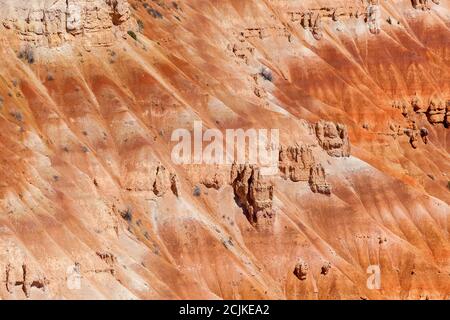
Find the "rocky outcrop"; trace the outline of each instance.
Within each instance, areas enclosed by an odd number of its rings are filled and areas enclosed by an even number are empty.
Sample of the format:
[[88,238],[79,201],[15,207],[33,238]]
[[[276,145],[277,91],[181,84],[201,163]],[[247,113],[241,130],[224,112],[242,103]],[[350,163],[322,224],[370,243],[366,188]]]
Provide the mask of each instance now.
[[231,179],[236,201],[243,210],[249,222],[255,226],[259,226],[270,225],[274,216],[274,213],[272,208],[273,200],[273,185],[269,182],[260,174],[259,169],[251,165],[239,165],[233,164],[231,171]]
[[305,181],[309,181],[310,172],[310,168],[315,164],[315,160],[310,147],[305,145],[297,146],[292,147],[292,146],[285,148],[281,147],[279,154],[279,167],[282,178],[289,179],[294,182]]
[[6,14],[0,14],[3,26],[16,32],[21,40],[33,45],[53,47],[59,46],[66,42],[82,38],[84,46],[101,46],[110,45],[114,39],[114,31],[120,31],[124,32],[132,25],[129,5],[126,0],[61,0],[52,2],[48,1],[35,2],[30,5],[28,1],[6,1],[10,9]]
[[174,195],[179,196],[179,183],[176,175],[168,172],[164,166],[158,164],[156,171],[155,180],[153,184],[153,192],[156,196],[160,197],[164,196],[169,189],[173,192]]
[[316,193],[320,193],[328,195],[332,194],[331,193],[331,188],[330,184],[326,181],[326,176],[325,171],[322,165],[318,164],[310,168],[309,186],[310,185],[312,191]]
[[412,147],[415,149],[418,147],[418,142],[421,135],[419,130],[415,122],[416,121],[411,121],[408,127],[404,129],[404,132],[407,137],[409,137],[409,141]]
[[429,103],[428,109],[427,109],[426,113],[428,120],[431,124],[442,124],[447,123],[448,118],[447,115],[450,111],[450,110],[446,110],[448,105],[448,100],[446,104],[445,105],[443,101],[436,101],[432,99]]
[[[342,31],[342,25],[334,24],[337,22],[347,22],[351,19],[358,19],[364,16],[364,20],[367,24],[370,33],[375,34],[379,34],[381,30],[381,10],[378,0],[371,0],[358,3],[354,3],[351,5],[321,6],[311,7],[304,11],[288,11],[287,14],[291,22],[295,23],[299,22],[302,28],[310,31],[315,39],[319,40],[323,38],[323,32],[322,19],[329,25],[335,25],[337,31]],[[388,17],[388,21],[392,21],[392,18]]]
[[393,101],[392,107],[401,110],[401,112],[408,124],[405,126],[398,124],[391,124],[390,127],[393,132],[394,130],[394,135],[400,136],[405,135],[409,138],[409,142],[413,148],[417,148],[420,139],[426,144],[429,142],[429,132],[427,128],[423,127],[419,128],[417,123],[421,123],[425,119],[432,125],[442,125],[447,129],[450,125],[450,106],[448,99],[444,104],[443,100],[431,98],[428,105],[421,102],[420,96],[415,95],[408,104],[404,101]]
[[429,133],[427,129],[422,127],[420,130],[420,135],[422,139],[422,140],[426,145],[428,142],[428,137]]
[[313,192],[325,194],[329,195],[331,192],[331,186],[326,182],[325,171],[322,165],[315,160],[310,146],[304,145],[297,145],[285,148],[281,147],[279,155],[279,168],[281,176],[285,179],[289,179],[294,182],[304,181],[308,182]]
[[170,186],[170,177],[164,166],[161,165],[157,167],[155,180],[153,184],[153,191],[156,196],[161,197],[166,193]]
[[347,127],[342,124],[336,124],[332,122],[328,121],[320,120],[315,126],[315,132],[320,145],[330,156],[339,157],[348,157],[350,154],[350,145],[348,135]]
[[430,124],[443,124],[447,126],[449,124],[447,115],[450,114],[449,100],[445,101],[441,99],[435,98],[430,98],[428,105],[422,102],[420,98],[416,95],[411,99],[409,107],[404,101],[393,101],[392,106],[393,108],[400,109],[404,117],[414,121],[416,115],[425,114]]
[[321,268],[321,273],[322,275],[326,275],[328,274],[330,269],[331,269],[331,263],[329,262],[324,262],[324,263]]
[[309,269],[309,265],[305,262],[303,261],[299,261],[295,266],[293,273],[298,279],[302,281],[306,280]]

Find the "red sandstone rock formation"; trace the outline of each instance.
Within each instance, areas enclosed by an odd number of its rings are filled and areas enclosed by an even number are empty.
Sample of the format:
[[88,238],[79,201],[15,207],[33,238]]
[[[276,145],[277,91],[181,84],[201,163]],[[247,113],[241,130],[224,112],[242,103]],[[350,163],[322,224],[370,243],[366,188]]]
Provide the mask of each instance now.
[[259,169],[253,166],[245,165],[233,165],[231,173],[232,184],[238,205],[243,208],[245,214],[250,223],[256,226],[266,225],[270,224],[274,214],[272,206],[273,206],[273,185],[262,176]]
[[312,191],[317,193],[330,194],[331,192],[331,187],[327,182],[324,168],[320,164],[310,168],[310,172],[309,183]]
[[349,145],[347,128],[342,124],[336,124],[332,122],[328,121],[320,121],[316,124],[315,129],[317,138],[321,147],[328,152],[329,155],[337,157],[348,157],[350,154],[350,145]]
[[294,274],[298,279],[302,281],[306,280],[308,274],[309,268],[308,264],[306,262],[302,261],[296,264],[294,270]]
[[313,155],[310,147],[305,145],[284,148],[281,148],[279,154],[279,168],[282,175],[285,179],[288,178],[294,182],[305,181],[309,180],[310,173],[310,169],[316,162]]

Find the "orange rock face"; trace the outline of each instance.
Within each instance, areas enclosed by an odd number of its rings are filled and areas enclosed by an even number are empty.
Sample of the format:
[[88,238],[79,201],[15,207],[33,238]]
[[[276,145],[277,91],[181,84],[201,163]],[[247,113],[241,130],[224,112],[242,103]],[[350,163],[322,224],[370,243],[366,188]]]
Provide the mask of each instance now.
[[[449,3],[444,1],[308,0],[247,1],[237,0],[206,1],[94,0],[49,1],[0,0],[0,277],[0,299],[448,299],[450,295],[450,173]],[[260,163],[206,162],[194,152],[211,150],[214,138],[232,129],[248,133],[246,140],[251,141],[251,130],[278,130],[280,146],[271,175],[262,174],[267,168]],[[173,161],[177,143],[174,132],[191,139],[184,145],[188,161]],[[203,126],[199,146],[194,124],[200,120]],[[374,271],[380,286],[368,284]]]

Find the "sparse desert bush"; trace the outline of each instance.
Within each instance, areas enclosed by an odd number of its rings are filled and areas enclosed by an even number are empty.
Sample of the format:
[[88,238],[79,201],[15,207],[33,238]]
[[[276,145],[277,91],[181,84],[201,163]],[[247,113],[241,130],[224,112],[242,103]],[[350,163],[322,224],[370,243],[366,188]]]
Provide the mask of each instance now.
[[193,194],[195,197],[199,197],[201,195],[201,191],[199,187],[197,186],[195,186],[194,189]]
[[16,120],[21,122],[22,120],[23,122],[23,117],[20,111],[14,111],[10,112],[10,115],[16,119]]
[[137,22],[139,32],[142,32],[143,31],[145,26],[142,20],[138,19]]
[[29,64],[33,64],[35,61],[34,52],[31,46],[26,46],[22,48],[21,48],[18,54],[18,57],[19,59],[27,61]]
[[129,208],[128,207],[125,211],[121,211],[120,213],[122,218],[128,222],[131,222],[133,218],[132,210]]
[[270,69],[263,67],[261,70],[260,75],[266,80],[271,82],[273,81],[273,77],[272,72]]
[[147,9],[148,14],[150,14],[153,18],[162,19],[163,17],[163,15],[158,11],[157,10],[150,7],[148,8]]
[[115,51],[111,50],[109,52],[109,63],[113,64],[114,63],[115,63],[117,59],[117,55]]
[[134,31],[130,30],[127,32],[129,36],[135,40],[137,40],[137,36]]

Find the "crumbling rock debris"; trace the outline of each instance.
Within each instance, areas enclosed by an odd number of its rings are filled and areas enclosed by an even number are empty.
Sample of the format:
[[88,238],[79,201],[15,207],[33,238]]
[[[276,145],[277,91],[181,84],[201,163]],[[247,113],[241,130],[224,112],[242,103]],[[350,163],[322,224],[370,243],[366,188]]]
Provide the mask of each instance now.
[[348,157],[350,154],[350,145],[348,135],[347,127],[342,124],[336,124],[332,122],[328,121],[321,120],[315,124],[315,131],[320,145],[330,156],[339,157]]
[[323,275],[327,275],[329,271],[331,268],[331,264],[330,262],[326,262],[322,265],[321,270],[321,274]]
[[248,220],[252,225],[257,226],[270,225],[274,215],[272,207],[273,201],[273,186],[270,182],[266,181],[260,173],[259,168],[249,164],[241,165],[233,164],[231,171],[231,179],[236,201],[242,208]]
[[176,175],[171,173],[169,174],[165,167],[162,165],[157,165],[156,171],[155,180],[153,184],[153,192],[156,196],[160,197],[164,196],[169,189],[173,192],[174,195],[179,196],[179,186],[178,180]]
[[330,184],[326,181],[326,176],[325,171],[322,165],[318,164],[312,167],[311,167],[310,171],[309,184],[312,191],[316,193],[320,193],[328,195],[332,194],[331,193],[331,188]]
[[298,279],[302,281],[306,280],[308,271],[309,271],[309,267],[307,263],[303,261],[299,261],[295,266],[293,273]]

